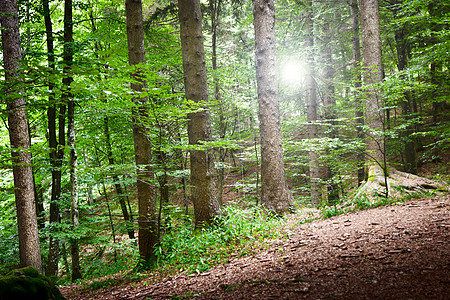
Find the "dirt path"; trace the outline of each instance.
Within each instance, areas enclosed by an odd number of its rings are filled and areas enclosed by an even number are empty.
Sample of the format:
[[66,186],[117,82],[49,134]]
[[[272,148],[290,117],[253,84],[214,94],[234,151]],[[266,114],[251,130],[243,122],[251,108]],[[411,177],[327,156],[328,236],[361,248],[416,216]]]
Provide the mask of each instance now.
[[156,284],[146,286],[140,283],[135,283],[97,291],[95,295],[69,295],[69,289],[62,288],[62,291],[68,299],[182,299],[190,298],[201,299],[380,299],[450,299],[450,195],[437,197],[414,200],[402,205],[382,207],[353,213],[311,223],[296,226],[289,239],[276,243],[268,250],[254,256],[236,259],[225,265],[218,266],[205,273],[193,275],[179,275],[172,278],[167,278]]

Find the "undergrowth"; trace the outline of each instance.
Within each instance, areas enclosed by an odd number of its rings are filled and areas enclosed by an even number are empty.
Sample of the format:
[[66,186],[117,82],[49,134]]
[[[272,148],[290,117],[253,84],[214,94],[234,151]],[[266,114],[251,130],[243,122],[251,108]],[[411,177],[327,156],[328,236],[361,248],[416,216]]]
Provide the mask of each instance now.
[[[283,238],[279,228],[285,223],[283,218],[270,214],[259,205],[247,208],[243,208],[236,204],[229,204],[222,208],[222,215],[216,219],[213,226],[199,230],[195,230],[191,216],[185,216],[181,208],[174,206],[165,209],[166,215],[159,246],[155,250],[157,257],[157,264],[155,269],[151,270],[152,274],[172,274],[183,272],[187,274],[205,272],[215,265],[229,261],[233,258],[251,254],[260,249],[268,246],[267,239]],[[93,259],[86,262],[85,275],[84,280],[80,282],[86,290],[91,289],[105,288],[118,283],[118,279],[105,278],[88,283],[89,279],[98,278],[134,268],[130,263],[135,263],[138,256],[136,247],[129,243],[122,246],[115,262],[108,264],[105,260]],[[148,273],[140,273],[133,271],[122,277],[119,281],[131,281],[148,277]],[[123,258],[119,253],[128,253]],[[69,282],[60,281],[61,285]],[[136,259],[129,259],[134,256]],[[111,253],[107,256],[111,257]]]
[[160,245],[157,250],[158,262],[158,266],[161,270],[174,268],[185,271],[189,273],[206,271],[211,267],[216,264],[228,261],[231,257],[240,256],[251,254],[255,247],[263,245],[265,240],[278,238],[280,234],[276,229],[280,227],[283,222],[283,219],[267,213],[262,207],[258,206],[247,208],[242,208],[235,204],[231,204],[223,208],[223,215],[217,219],[214,225],[208,228],[205,228],[200,231],[195,231],[193,227],[193,222],[180,222],[174,226],[161,238]]
[[[107,278],[89,283],[82,282],[84,289],[95,289],[109,287],[123,281],[134,281],[157,274],[166,276],[181,273],[189,274],[205,272],[215,265],[228,262],[233,258],[250,255],[271,245],[267,240],[283,239],[287,237],[281,229],[286,223],[283,218],[270,214],[259,205],[243,209],[239,204],[229,204],[223,208],[223,215],[218,217],[213,226],[199,230],[195,230],[191,216],[186,216],[181,208],[174,206],[165,209],[165,220],[159,245],[155,250],[158,259],[155,269],[149,271],[150,273],[132,271],[118,279]],[[345,198],[330,206],[324,206],[319,210],[322,218],[328,218],[350,212],[396,203],[402,203],[412,198],[419,198],[434,195],[432,192],[411,194],[399,199],[380,197],[373,197]],[[108,264],[103,260],[90,260],[85,270],[86,274],[85,279],[96,278],[132,269],[138,257],[137,248],[135,244],[129,242],[114,246],[118,252],[128,254],[124,256],[117,255],[117,261]],[[321,218],[310,215],[300,223],[310,222]]]

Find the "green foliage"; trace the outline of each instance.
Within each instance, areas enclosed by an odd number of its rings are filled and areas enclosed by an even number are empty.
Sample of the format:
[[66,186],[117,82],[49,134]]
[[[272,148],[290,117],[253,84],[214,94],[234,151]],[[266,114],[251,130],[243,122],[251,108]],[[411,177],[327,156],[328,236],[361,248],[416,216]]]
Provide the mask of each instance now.
[[387,198],[380,198],[382,197],[376,198],[374,197],[370,198],[365,195],[365,194],[360,197],[355,198],[353,201],[353,202],[355,206],[355,210],[362,210],[381,205],[384,201],[383,200]]
[[[138,252],[137,245],[135,240],[125,239],[120,240],[115,243],[112,242],[109,236],[104,236],[102,237],[97,235],[93,235],[90,239],[81,239],[82,244],[86,252],[82,257],[81,266],[83,276],[83,280],[91,280],[97,278],[101,278],[106,276],[123,272],[134,268],[138,259]],[[59,278],[58,283],[63,285],[71,283],[70,273],[66,275],[68,276]],[[110,281],[104,283],[101,281],[92,282],[94,287],[89,286],[88,288],[98,288],[106,286],[112,282]]]
[[4,275],[10,270],[12,266],[16,266],[19,264],[18,245],[18,235],[16,221],[15,204],[13,194],[12,179],[9,172],[4,172],[0,170],[1,177],[0,182],[0,275]]
[[159,264],[162,269],[169,268],[183,269],[189,272],[202,272],[207,270],[216,264],[226,261],[236,255],[243,255],[252,253],[252,249],[258,245],[262,245],[265,240],[275,238],[279,236],[276,228],[283,224],[282,219],[270,215],[260,206],[244,209],[231,204],[223,208],[223,216],[217,219],[214,226],[198,231],[194,230],[192,222],[181,219],[173,220],[171,230],[161,237],[160,246],[156,251],[159,259]]
[[344,213],[344,211],[341,207],[333,206],[326,206],[321,209],[321,213],[324,218],[329,218],[331,217],[340,215]]

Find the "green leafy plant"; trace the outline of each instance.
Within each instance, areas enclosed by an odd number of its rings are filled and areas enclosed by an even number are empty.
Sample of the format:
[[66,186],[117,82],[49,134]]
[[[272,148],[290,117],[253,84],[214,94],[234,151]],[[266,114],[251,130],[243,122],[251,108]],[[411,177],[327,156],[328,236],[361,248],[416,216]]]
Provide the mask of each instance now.
[[159,265],[161,269],[170,268],[182,269],[190,272],[202,272],[207,270],[214,265],[227,260],[238,252],[240,256],[250,252],[253,247],[267,239],[278,237],[280,233],[277,232],[276,228],[283,224],[283,220],[268,213],[260,206],[248,208],[242,208],[235,204],[224,207],[223,216],[217,219],[214,226],[199,231],[194,229],[192,222],[186,223],[186,220],[176,219],[172,219],[173,226],[171,230],[161,237],[160,246],[156,249],[159,260]]
[[321,209],[321,215],[325,218],[329,218],[331,217],[340,215],[344,213],[345,212],[343,208],[335,206],[326,206]]

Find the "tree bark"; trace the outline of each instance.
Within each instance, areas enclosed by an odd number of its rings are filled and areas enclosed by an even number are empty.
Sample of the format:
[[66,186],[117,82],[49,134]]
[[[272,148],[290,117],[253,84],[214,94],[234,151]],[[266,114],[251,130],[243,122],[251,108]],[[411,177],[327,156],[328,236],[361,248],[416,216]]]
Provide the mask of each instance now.
[[280,118],[278,99],[278,91],[276,73],[275,25],[275,17],[274,4],[272,0],[253,0],[253,8],[255,35],[256,72],[259,112],[261,144],[261,202],[267,209],[279,214],[287,212],[293,199],[292,195],[287,186],[284,167]]
[[[323,39],[324,43],[323,55],[325,64],[324,75],[324,86],[323,90],[325,118],[327,122],[328,129],[327,130],[327,136],[332,139],[336,139],[338,136],[338,131],[336,127],[336,105],[334,79],[335,71],[333,67],[333,61],[331,45],[332,37],[332,31],[329,22],[325,21],[323,25],[323,31],[324,35]],[[339,189],[334,177],[336,173],[335,168],[331,168],[333,164],[332,159],[326,161],[325,170],[325,178],[327,186],[327,203],[335,203],[339,198]],[[331,151],[327,148],[327,154]]]
[[381,39],[380,37],[378,0],[360,0],[361,12],[361,21],[363,52],[364,74],[364,91],[366,94],[365,109],[366,113],[366,123],[369,128],[367,143],[367,150],[366,163],[368,170],[368,178],[365,184],[359,188],[355,196],[357,198],[363,195],[370,198],[376,195],[386,197],[396,197],[403,196],[412,192],[419,192],[425,189],[448,189],[442,185],[421,177],[406,173],[400,172],[391,167],[388,170],[386,159],[384,141],[384,134],[385,126],[383,116],[383,103],[380,94],[380,87],[376,85],[381,83],[383,74],[381,60]]
[[[151,183],[154,178],[154,172],[152,166],[152,149],[151,138],[148,136],[145,121],[148,117],[148,98],[139,96],[145,87],[145,82],[138,70],[133,74],[137,82],[131,83],[131,87],[137,96],[133,99],[137,107],[133,111],[133,131],[137,182],[138,204],[138,241],[140,257],[143,268],[151,267],[156,261],[154,249],[158,242],[157,214],[156,213],[156,193],[155,186]],[[127,37],[128,45],[129,64],[132,66],[145,63],[144,34],[143,25],[142,4],[141,0],[126,0]]]
[[[220,139],[224,139],[226,134],[227,126],[227,119],[225,116],[224,102],[221,98],[220,89],[220,84],[217,72],[218,72],[217,57],[217,40],[219,19],[221,11],[222,5],[222,0],[209,0],[209,6],[211,18],[212,49],[212,65],[213,73],[214,95],[215,102],[217,103],[219,112],[219,135]],[[223,204],[223,189],[224,177],[225,173],[224,166],[226,155],[227,150],[223,147],[219,147],[218,152],[218,159],[221,164],[217,175],[217,179],[218,201],[220,206],[224,205]]]
[[[180,33],[182,50],[185,90],[185,98],[201,104],[203,108],[201,111],[189,114],[188,131],[190,145],[197,145],[204,141],[211,141],[212,137],[211,132],[211,124],[209,108],[205,105],[208,100],[208,91],[205,59],[202,29],[202,18],[199,0],[178,0],[180,27]],[[190,150],[190,159],[191,181],[192,187],[191,197],[194,205],[194,209],[196,229],[211,224],[216,216],[220,215],[220,209],[217,196],[214,167],[214,158],[212,152],[208,149],[207,151],[199,150]]]
[[378,164],[384,167],[385,158],[384,137],[383,128],[384,130],[383,101],[380,92],[380,87],[376,86],[382,82],[381,38],[380,36],[379,15],[379,11],[378,0],[360,0],[360,11],[362,38],[362,49],[364,70],[363,77],[364,75],[365,109],[365,121],[369,129],[366,140],[366,148],[367,152],[366,161],[368,165]]
[[[71,85],[73,81],[72,69],[73,59],[73,22],[72,18],[73,14],[73,5],[72,0],[65,0],[64,5],[64,37],[63,60],[64,65],[63,70],[64,74],[63,83],[63,91],[62,95],[63,101],[67,103],[68,126],[67,133],[67,145],[69,149],[69,157],[70,161],[69,165],[70,183],[70,189],[71,211],[70,211],[72,226],[72,230],[76,231],[79,225],[78,196],[77,158],[76,146],[75,121],[75,101],[71,89]],[[79,257],[79,247],[77,238],[70,238],[72,266],[72,281],[82,278]]]
[[30,149],[30,139],[27,114],[26,109],[26,100],[20,96],[23,92],[18,71],[22,57],[18,16],[18,8],[16,0],[2,0],[0,3],[0,19],[2,39],[3,60],[5,72],[5,80],[9,88],[6,96],[11,153],[13,165],[13,170],[19,239],[19,249],[20,263],[21,267],[32,266],[42,273],[42,268],[36,211]]
[[[51,191],[51,196],[49,212],[49,218],[51,233],[57,232],[57,230],[51,226],[60,222],[59,204],[61,193],[61,170],[64,153],[65,139],[65,112],[66,108],[65,104],[60,104],[60,108],[59,117],[57,118],[54,88],[54,85],[51,78],[48,81],[48,87],[50,92],[49,97],[49,104],[47,109],[49,145],[50,151],[49,155],[52,168],[51,174],[52,178]],[[53,29],[50,13],[48,0],[43,0],[43,11],[46,30],[47,46],[47,57],[48,65],[51,71],[55,71],[55,65]],[[50,233],[48,255],[46,267],[46,276],[58,276],[59,246],[59,240]],[[57,136],[56,120],[58,119],[59,123],[59,142]]]
[[[306,80],[307,117],[309,137],[311,143],[315,144],[318,137],[318,125],[316,124],[317,118],[317,92],[315,78],[314,48],[314,43],[312,5],[312,1],[306,1],[307,10],[305,12],[305,29],[306,37],[305,37],[307,49]],[[318,163],[319,155],[316,150],[309,150],[309,167],[311,187],[310,188],[311,203],[315,206],[319,204],[321,196],[320,189],[320,182],[319,161]]]
[[[352,42],[353,64],[354,78],[353,82],[355,89],[355,94],[354,92],[356,110],[355,111],[357,138],[362,141],[364,138],[363,125],[364,127],[364,109],[361,95],[362,79],[360,68],[362,60],[361,57],[359,18],[358,0],[352,0],[351,4]],[[365,171],[364,167],[365,155],[364,150],[358,148],[356,157],[357,163],[357,169],[358,187],[365,179]]]

